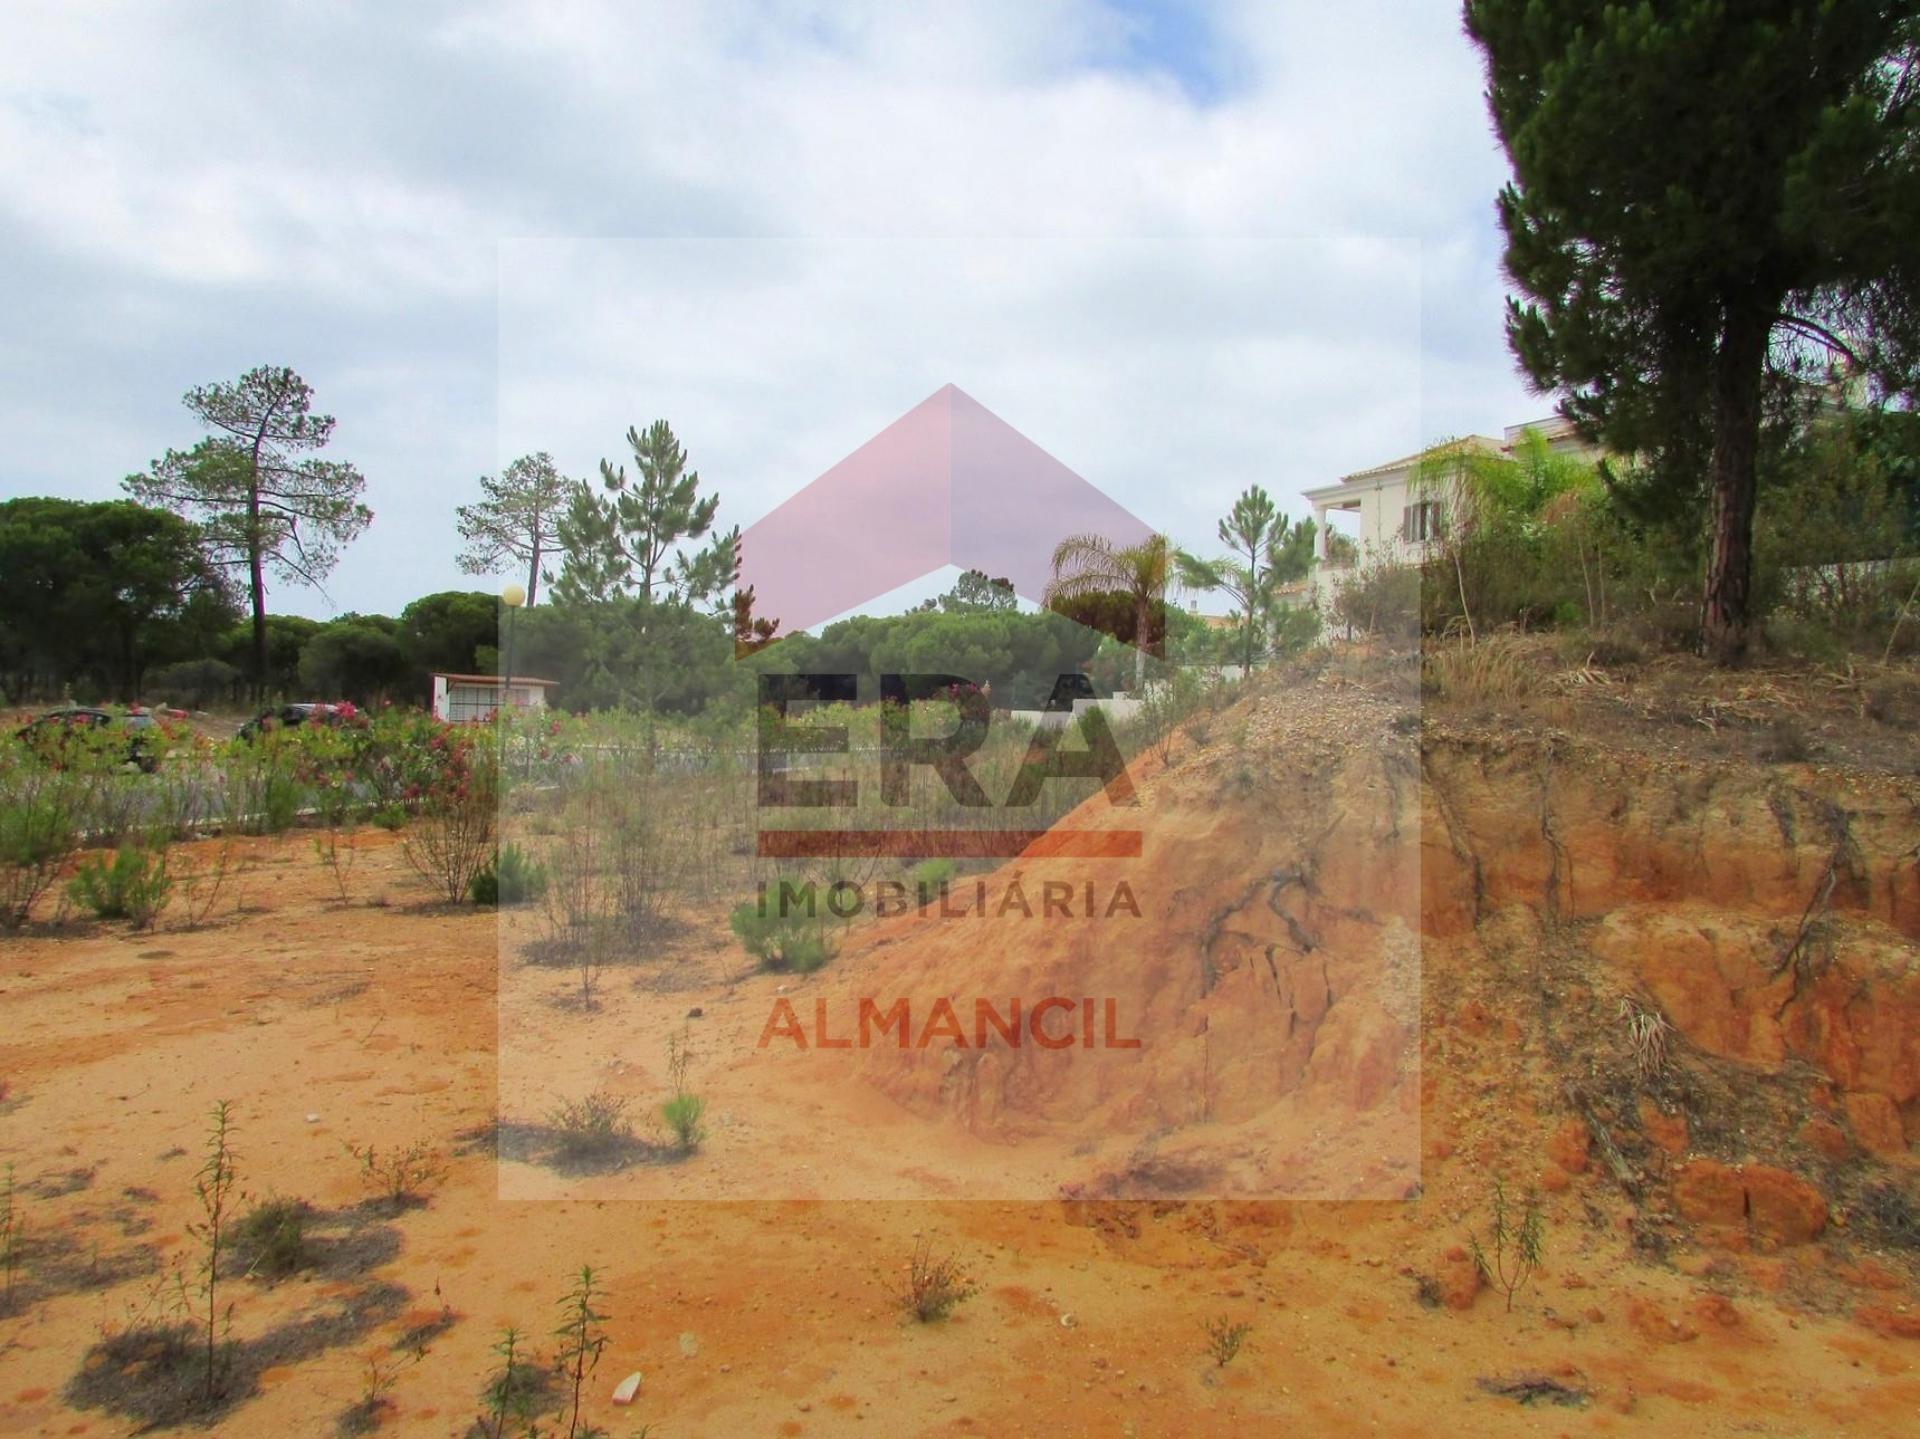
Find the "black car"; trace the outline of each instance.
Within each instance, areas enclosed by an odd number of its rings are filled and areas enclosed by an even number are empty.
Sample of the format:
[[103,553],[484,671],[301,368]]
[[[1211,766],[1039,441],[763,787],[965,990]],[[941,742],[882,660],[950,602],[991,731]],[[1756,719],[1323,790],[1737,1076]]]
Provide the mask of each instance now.
[[114,731],[126,733],[125,761],[150,774],[157,769],[163,749],[164,732],[152,712],[139,710],[124,713],[95,707],[64,707],[36,717],[18,731],[18,737],[44,761],[56,764],[68,761],[84,742],[82,737],[99,735]]
[[282,705],[264,712],[241,726],[236,737],[241,740],[251,741],[268,732],[310,725],[340,726],[357,720],[358,712],[353,705],[306,702]]

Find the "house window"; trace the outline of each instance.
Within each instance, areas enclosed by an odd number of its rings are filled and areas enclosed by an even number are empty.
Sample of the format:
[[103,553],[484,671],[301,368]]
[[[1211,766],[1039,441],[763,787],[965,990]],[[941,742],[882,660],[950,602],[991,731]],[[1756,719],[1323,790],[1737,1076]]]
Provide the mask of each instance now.
[[1442,502],[1429,500],[1416,502],[1404,507],[1401,528],[1401,539],[1412,542],[1423,542],[1440,538],[1445,523]]

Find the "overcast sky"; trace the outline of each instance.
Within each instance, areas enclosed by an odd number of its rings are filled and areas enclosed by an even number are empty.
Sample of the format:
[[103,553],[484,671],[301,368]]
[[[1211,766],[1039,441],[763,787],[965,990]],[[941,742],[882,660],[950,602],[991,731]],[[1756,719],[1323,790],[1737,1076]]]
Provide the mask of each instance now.
[[766,3],[10,3],[0,13],[0,494],[106,498],[158,453],[200,438],[180,393],[262,363],[293,365],[339,422],[330,455],[359,465],[376,518],[320,593],[280,588],[273,608],[323,616],[345,609],[394,612],[420,592],[483,585],[454,566],[453,508],[507,458],[544,448],[575,476],[622,454],[625,426],[669,418],[730,524],[750,522],[942,384],[955,383],[1147,521],[1206,551],[1214,518],[1251,482],[1299,515],[1299,492],[1448,434],[1492,431],[1551,409],[1516,376],[1504,345],[1494,195],[1506,171],[1485,119],[1478,60],[1445,0],[1234,0],[1178,7],[1132,0],[1027,0],[957,5]]

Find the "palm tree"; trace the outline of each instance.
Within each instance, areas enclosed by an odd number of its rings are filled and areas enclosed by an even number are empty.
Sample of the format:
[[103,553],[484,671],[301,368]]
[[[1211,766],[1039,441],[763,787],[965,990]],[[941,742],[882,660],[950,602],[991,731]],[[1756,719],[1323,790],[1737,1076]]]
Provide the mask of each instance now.
[[1414,471],[1412,491],[1439,506],[1433,533],[1455,574],[1460,604],[1470,641],[1477,638],[1461,551],[1472,536],[1505,533],[1522,543],[1535,544],[1554,525],[1571,526],[1587,592],[1590,624],[1599,622],[1605,611],[1604,576],[1600,575],[1597,555],[1590,569],[1582,519],[1587,504],[1599,495],[1600,483],[1595,465],[1580,456],[1555,452],[1542,432],[1529,427],[1509,454],[1491,451],[1468,440],[1446,441],[1424,453]]
[[1057,546],[1052,557],[1053,579],[1043,596],[1048,607],[1101,594],[1125,594],[1134,607],[1136,649],[1134,691],[1144,688],[1147,651],[1156,605],[1162,601],[1172,565],[1172,551],[1165,536],[1156,534],[1135,545],[1122,547],[1094,533],[1070,536]]

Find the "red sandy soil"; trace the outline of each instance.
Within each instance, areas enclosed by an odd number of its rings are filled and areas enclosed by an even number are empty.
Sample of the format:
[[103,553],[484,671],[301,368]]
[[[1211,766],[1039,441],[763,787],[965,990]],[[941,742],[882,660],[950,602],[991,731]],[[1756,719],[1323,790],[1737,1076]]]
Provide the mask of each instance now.
[[[14,1163],[28,1235],[109,1268],[144,1246],[162,1260],[187,1251],[198,1149],[214,1101],[235,1101],[242,1186],[339,1211],[367,1197],[345,1145],[430,1140],[452,1158],[429,1204],[391,1218],[399,1249],[368,1275],[229,1284],[240,1340],[381,1279],[408,1291],[363,1334],[262,1376],[261,1391],[213,1423],[220,1435],[324,1435],[360,1393],[363,1357],[450,1308],[456,1321],[397,1379],[380,1433],[465,1435],[500,1327],[511,1322],[546,1347],[570,1273],[588,1262],[605,1275],[611,1344],[591,1386],[587,1418],[621,1437],[651,1422],[653,1435],[1896,1434],[1920,1407],[1920,1301],[1909,1256],[1875,1250],[1845,1226],[1865,1165],[1912,1188],[1895,1070],[1851,1069],[1815,1041],[1849,1022],[1841,1000],[1672,988],[1686,1071],[1709,1100],[1737,1065],[1827,1103],[1738,1115],[1767,1134],[1720,1135],[1701,1111],[1690,1134],[1659,1109],[1621,1116],[1594,1098],[1636,1175],[1630,1193],[1576,1115],[1565,1085],[1590,1058],[1554,1026],[1591,1023],[1611,999],[1594,954],[1645,964],[1648,926],[1678,911],[1654,879],[1607,859],[1580,816],[1613,783],[1597,760],[1560,833],[1586,877],[1610,863],[1611,901],[1574,889],[1580,952],[1541,982],[1543,878],[1516,835],[1542,826],[1523,795],[1474,817],[1427,815],[1422,1187],[1409,1202],[1301,1203],[908,1201],[969,1166],[1007,1163],[1004,1136],[931,1108],[951,1138],[935,1173],[888,1126],[926,1126],[913,1082],[833,1080],[740,1042],[799,981],[751,974],[717,923],[682,928],[654,963],[608,970],[595,1012],[563,1008],[569,973],[517,962],[534,919],[436,906],[389,836],[365,833],[343,905],[304,837],[251,841],[243,909],[196,931],[66,923],[3,944],[0,1157]],[[662,1036],[688,1027],[712,1133],[687,1163],[569,1180],[533,1164],[499,1163],[473,1135],[597,1087],[656,1104],[666,1088]],[[69,1407],[62,1394],[96,1338],[144,1297],[150,1275],[93,1286],[34,1277],[31,1250],[20,1311],[0,1320],[0,1433],[123,1435],[130,1420]],[[1544,1187],[1549,1223],[1545,1269],[1512,1306],[1479,1287],[1463,1249],[1496,1171]],[[1914,963],[1900,873],[1878,831],[1865,837],[1860,878],[1838,967]],[[920,1238],[962,1256],[982,1291],[943,1324],[906,1320],[889,1297]],[[1538,780],[1538,756],[1454,738],[1426,755],[1428,810],[1472,781],[1496,798]],[[1750,1159],[1786,1163],[1832,1202],[1815,1235],[1757,1227],[1763,1174],[1706,1167]],[[1587,1391],[1584,1406],[1522,1405],[1477,1383],[1534,1375]],[[1695,888],[1695,907],[1754,916],[1774,889],[1746,865],[1747,883]],[[677,1184],[688,1194],[802,1192],[811,1172],[821,1194],[852,1188],[872,1201],[671,1201]],[[1202,1324],[1220,1315],[1253,1325],[1244,1351],[1223,1369],[1206,1357]],[[1818,837],[1769,860],[1779,886],[1818,880]],[[1825,1115],[1841,1158],[1818,1170],[1789,1137]],[[1181,762],[1192,786],[1233,780],[1217,739]],[[850,979],[904,927],[873,924],[841,960]],[[1859,1096],[1877,1093],[1897,1110],[1885,1155],[1861,1154],[1879,1110]],[[636,1368],[646,1379],[632,1410],[608,1404],[614,1383]],[[850,1118],[869,1126],[870,1143],[821,1148]],[[1903,820],[1885,790],[1864,781],[1891,833]],[[1721,1035],[1724,1006],[1744,1007],[1747,1039]],[[1773,1060],[1764,1014],[1787,1015]],[[1798,789],[1836,792],[1828,780],[1797,770]],[[1847,1039],[1853,1055],[1879,1053],[1864,1031]],[[1664,1001],[1671,974],[1639,975]]]

